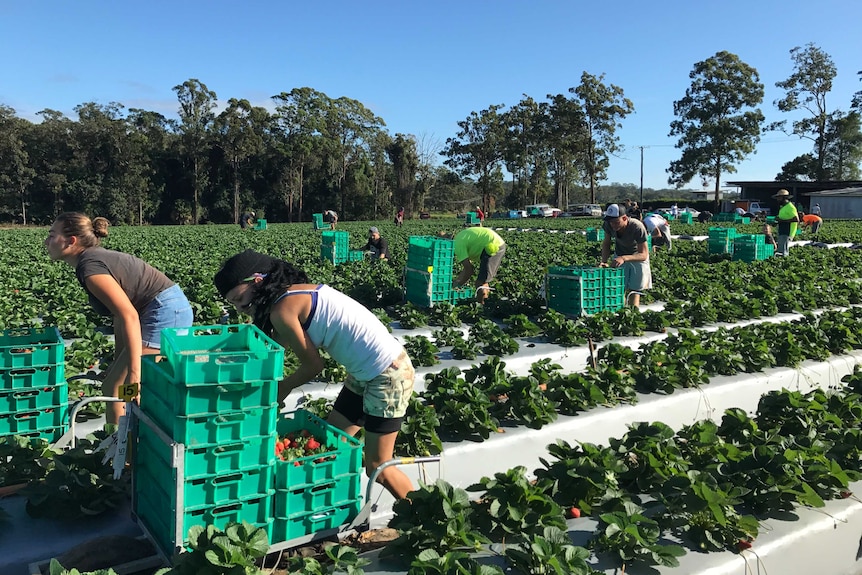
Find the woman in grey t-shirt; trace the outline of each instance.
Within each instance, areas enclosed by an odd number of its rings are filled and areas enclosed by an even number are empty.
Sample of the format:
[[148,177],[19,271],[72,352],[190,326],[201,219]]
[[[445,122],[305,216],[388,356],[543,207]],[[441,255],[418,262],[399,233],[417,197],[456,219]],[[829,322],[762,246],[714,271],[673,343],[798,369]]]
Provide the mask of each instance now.
[[[44,243],[50,259],[63,261],[75,268],[78,281],[88,294],[89,302],[99,314],[112,316],[115,336],[115,357],[110,367],[104,374],[102,391],[105,396],[117,397],[121,385],[140,384],[142,355],[158,353],[160,346],[160,331],[165,328],[191,326],[193,319],[191,306],[180,288],[160,271],[132,255],[105,249],[100,246],[100,239],[108,234],[108,220],[100,217],[93,220],[81,213],[69,212],[60,215],[54,222]],[[106,418],[107,423],[117,423],[125,408],[124,403],[108,403]]]

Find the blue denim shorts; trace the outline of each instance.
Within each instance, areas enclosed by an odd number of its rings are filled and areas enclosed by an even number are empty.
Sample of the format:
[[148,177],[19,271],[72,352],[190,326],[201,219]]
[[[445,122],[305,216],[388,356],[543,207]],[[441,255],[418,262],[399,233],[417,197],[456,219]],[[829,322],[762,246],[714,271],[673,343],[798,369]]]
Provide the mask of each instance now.
[[158,294],[140,315],[143,346],[152,349],[160,349],[161,337],[161,330],[165,328],[188,327],[193,324],[193,313],[189,302],[181,289],[177,284]]

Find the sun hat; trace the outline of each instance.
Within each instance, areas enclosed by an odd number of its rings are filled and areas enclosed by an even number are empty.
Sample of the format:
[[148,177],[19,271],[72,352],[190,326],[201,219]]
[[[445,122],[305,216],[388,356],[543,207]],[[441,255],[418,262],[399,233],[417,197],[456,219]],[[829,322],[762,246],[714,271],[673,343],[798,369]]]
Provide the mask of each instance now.
[[772,198],[789,198],[791,194],[788,190],[784,189],[780,189],[777,193],[772,196]]
[[603,215],[605,220],[614,219],[618,218],[622,216],[626,215],[626,211],[624,207],[620,206],[617,204],[610,204],[606,210]]
[[379,233],[379,231],[377,227],[371,227],[369,230],[369,232],[370,234]]
[[276,258],[248,249],[233,256],[224,262],[221,268],[215,275],[213,280],[216,287],[223,298],[231,290],[245,281],[256,273],[267,273],[273,268]]

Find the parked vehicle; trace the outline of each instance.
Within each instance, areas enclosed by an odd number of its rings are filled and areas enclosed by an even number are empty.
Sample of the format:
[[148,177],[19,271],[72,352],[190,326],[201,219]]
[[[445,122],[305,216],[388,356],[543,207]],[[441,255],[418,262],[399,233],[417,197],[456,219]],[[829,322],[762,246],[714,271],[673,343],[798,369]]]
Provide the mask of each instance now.
[[528,205],[524,208],[529,217],[555,217],[562,213],[562,210],[553,207],[548,204],[534,204],[532,205]]
[[603,213],[601,206],[597,204],[570,204],[567,208],[567,212],[572,216],[601,217]]
[[772,215],[771,208],[764,203],[758,200],[738,200],[734,201],[726,201],[722,203],[722,212],[732,212],[741,207],[745,211],[742,215],[745,217],[754,217],[758,215],[768,216]]

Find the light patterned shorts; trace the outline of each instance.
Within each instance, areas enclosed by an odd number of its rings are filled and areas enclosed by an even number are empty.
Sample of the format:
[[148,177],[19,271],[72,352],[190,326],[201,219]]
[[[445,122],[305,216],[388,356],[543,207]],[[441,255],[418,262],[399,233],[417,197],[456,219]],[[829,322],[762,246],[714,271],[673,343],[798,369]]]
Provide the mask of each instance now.
[[368,381],[359,381],[349,375],[344,384],[346,388],[363,398],[363,412],[369,415],[384,418],[399,418],[404,416],[410,400],[413,394],[415,371],[411,361],[406,351],[402,351],[396,360],[378,376]]

